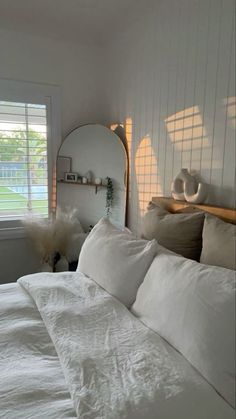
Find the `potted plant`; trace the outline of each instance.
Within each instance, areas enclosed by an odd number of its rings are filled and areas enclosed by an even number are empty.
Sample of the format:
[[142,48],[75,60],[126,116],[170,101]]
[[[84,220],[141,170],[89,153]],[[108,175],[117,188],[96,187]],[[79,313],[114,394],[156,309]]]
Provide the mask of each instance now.
[[106,213],[107,217],[109,217],[111,213],[111,209],[113,202],[113,197],[114,191],[112,179],[109,177],[106,178],[107,182],[107,186],[106,199]]

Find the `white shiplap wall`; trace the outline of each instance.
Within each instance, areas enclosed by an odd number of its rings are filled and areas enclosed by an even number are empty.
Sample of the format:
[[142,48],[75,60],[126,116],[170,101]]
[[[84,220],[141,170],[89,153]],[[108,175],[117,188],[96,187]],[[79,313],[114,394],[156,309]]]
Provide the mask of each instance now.
[[110,111],[108,123],[123,123],[125,128],[130,152],[130,184],[129,225],[134,231],[139,231],[140,219],[147,202],[155,195],[170,195],[171,181],[182,166],[194,172],[204,181],[211,185],[208,202],[226,206],[233,207],[235,199],[234,191],[235,183],[235,54],[234,0],[159,0],[153,7],[152,14],[139,21],[135,27],[130,28],[111,44],[108,55],[110,76],[107,92],[107,104]]

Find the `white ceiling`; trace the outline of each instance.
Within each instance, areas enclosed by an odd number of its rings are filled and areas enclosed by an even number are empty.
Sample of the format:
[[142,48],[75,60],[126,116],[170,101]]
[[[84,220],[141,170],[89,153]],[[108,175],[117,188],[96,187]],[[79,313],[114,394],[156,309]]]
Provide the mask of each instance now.
[[0,28],[3,29],[11,30],[53,38],[66,41],[89,44],[93,43],[97,45],[105,43],[136,21],[140,19],[148,11],[157,0],[0,0]]

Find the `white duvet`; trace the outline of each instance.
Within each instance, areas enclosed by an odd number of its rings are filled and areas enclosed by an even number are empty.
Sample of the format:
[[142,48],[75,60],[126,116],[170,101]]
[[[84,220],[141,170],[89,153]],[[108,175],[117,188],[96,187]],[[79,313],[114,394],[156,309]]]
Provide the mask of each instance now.
[[52,418],[115,419],[121,418],[134,419],[234,419],[234,411],[183,357],[166,342],[136,319],[124,306],[92,281],[80,273],[44,274],[29,275],[20,279],[17,284],[0,286],[0,417],[5,419]]

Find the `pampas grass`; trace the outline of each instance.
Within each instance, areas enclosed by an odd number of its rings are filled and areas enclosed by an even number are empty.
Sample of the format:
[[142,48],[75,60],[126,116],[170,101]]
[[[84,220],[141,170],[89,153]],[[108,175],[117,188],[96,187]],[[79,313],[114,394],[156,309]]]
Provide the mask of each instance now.
[[58,209],[56,216],[47,220],[30,217],[25,219],[23,223],[26,233],[29,238],[33,243],[40,257],[42,265],[49,264],[53,269],[55,253],[58,253],[69,261],[71,254],[78,253],[74,250],[72,252],[73,243],[77,241],[74,239],[83,232],[81,225],[78,218],[78,213],[75,209],[65,212]]
[[59,209],[57,212],[55,221],[54,222],[54,242],[55,250],[61,255],[66,257],[70,245],[73,240],[73,236],[79,233],[84,232],[78,219],[78,215],[77,210],[73,210],[69,212],[63,212]]
[[25,229],[26,234],[31,241],[32,241],[41,260],[41,263],[52,265],[52,262],[54,254],[53,228],[53,224],[51,220],[35,219],[30,217],[23,220],[23,225]]

